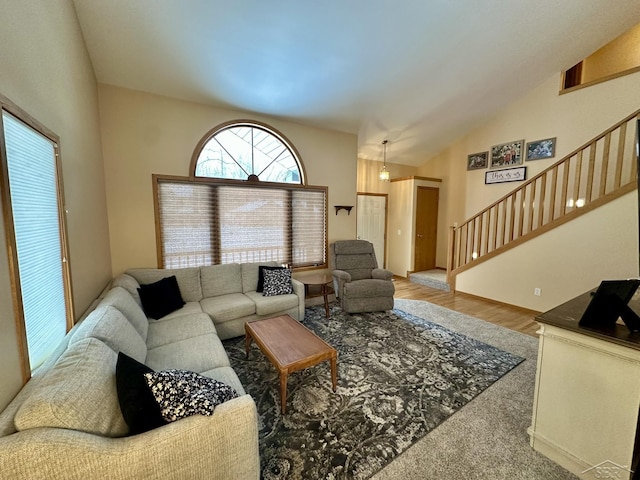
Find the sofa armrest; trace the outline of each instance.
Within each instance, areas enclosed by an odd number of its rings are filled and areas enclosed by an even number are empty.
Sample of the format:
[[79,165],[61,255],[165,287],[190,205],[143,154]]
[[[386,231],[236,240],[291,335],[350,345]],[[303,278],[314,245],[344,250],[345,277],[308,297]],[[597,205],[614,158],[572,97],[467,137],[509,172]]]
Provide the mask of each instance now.
[[391,280],[393,276],[393,274],[390,270],[378,268],[372,270],[372,278],[376,279],[385,280]]
[[212,416],[195,415],[142,434],[120,438],[109,438],[78,431],[54,428],[37,428],[22,431],[0,438],[0,469],[4,478],[18,478],[41,479],[63,478],[73,480],[81,480],[107,478],[128,479],[154,479],[159,478],[224,480],[233,478],[259,480],[260,468],[258,444],[258,418],[255,403],[248,394],[218,405]]
[[351,282],[351,276],[348,272],[340,270],[333,270],[332,274],[334,281],[334,292],[337,298],[343,298],[342,292],[343,294],[344,284]]
[[298,321],[304,320],[305,310],[305,291],[304,284],[297,280],[292,278],[291,280],[293,289],[293,293],[298,296],[298,314],[299,316]]
[[293,289],[293,293],[300,297],[305,298],[305,293],[304,284],[298,280],[292,278],[291,281]]

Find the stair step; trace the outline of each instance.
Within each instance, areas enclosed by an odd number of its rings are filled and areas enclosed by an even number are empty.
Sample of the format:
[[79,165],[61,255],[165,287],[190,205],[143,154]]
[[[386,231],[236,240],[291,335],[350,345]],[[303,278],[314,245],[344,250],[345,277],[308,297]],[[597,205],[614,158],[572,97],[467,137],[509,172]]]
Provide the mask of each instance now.
[[446,280],[446,272],[442,270],[437,269],[411,273],[409,277],[410,282],[423,285],[448,292],[450,291],[450,287]]

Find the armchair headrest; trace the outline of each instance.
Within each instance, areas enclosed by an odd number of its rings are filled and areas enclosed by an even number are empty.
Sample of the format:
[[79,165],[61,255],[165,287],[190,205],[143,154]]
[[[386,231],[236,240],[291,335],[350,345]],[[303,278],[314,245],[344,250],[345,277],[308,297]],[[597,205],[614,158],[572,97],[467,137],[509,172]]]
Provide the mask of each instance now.
[[374,252],[373,244],[365,240],[344,240],[334,242],[334,250],[335,254],[339,255],[344,254],[350,255],[357,254],[370,254]]

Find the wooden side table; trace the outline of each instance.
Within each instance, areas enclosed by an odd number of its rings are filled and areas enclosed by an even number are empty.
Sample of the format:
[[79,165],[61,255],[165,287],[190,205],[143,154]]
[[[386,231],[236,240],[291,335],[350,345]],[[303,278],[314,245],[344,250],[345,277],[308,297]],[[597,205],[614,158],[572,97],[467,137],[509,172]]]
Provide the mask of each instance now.
[[[308,298],[312,298],[320,296],[324,297],[324,302],[326,318],[330,317],[328,298],[330,294],[334,293],[334,289],[331,285],[333,282],[333,278],[330,274],[322,273],[306,275],[296,278],[305,285],[305,296]],[[319,287],[319,292],[310,292],[310,287]]]

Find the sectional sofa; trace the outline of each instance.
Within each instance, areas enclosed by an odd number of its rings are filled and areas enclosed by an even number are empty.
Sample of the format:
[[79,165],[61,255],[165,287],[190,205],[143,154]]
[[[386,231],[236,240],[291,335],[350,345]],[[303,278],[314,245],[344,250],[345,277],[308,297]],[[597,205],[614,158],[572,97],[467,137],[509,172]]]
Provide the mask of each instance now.
[[[229,362],[221,340],[243,334],[245,321],[287,313],[300,320],[304,314],[304,291],[302,283],[292,280],[294,293],[267,298],[257,291],[259,264],[231,264],[206,267],[169,270],[151,269],[133,269],[115,278],[79,323],[71,330],[46,364],[37,371],[0,416],[0,471],[3,479],[91,479],[106,478],[129,479],[157,478],[196,479],[258,479],[260,475],[258,444],[258,418],[254,401],[245,391]],[[193,415],[132,436],[120,406],[115,372],[119,352],[154,370],[181,369],[199,373],[233,388],[238,396],[216,406],[211,416]],[[138,287],[174,275],[186,305],[160,319],[150,320],[141,308]]]

